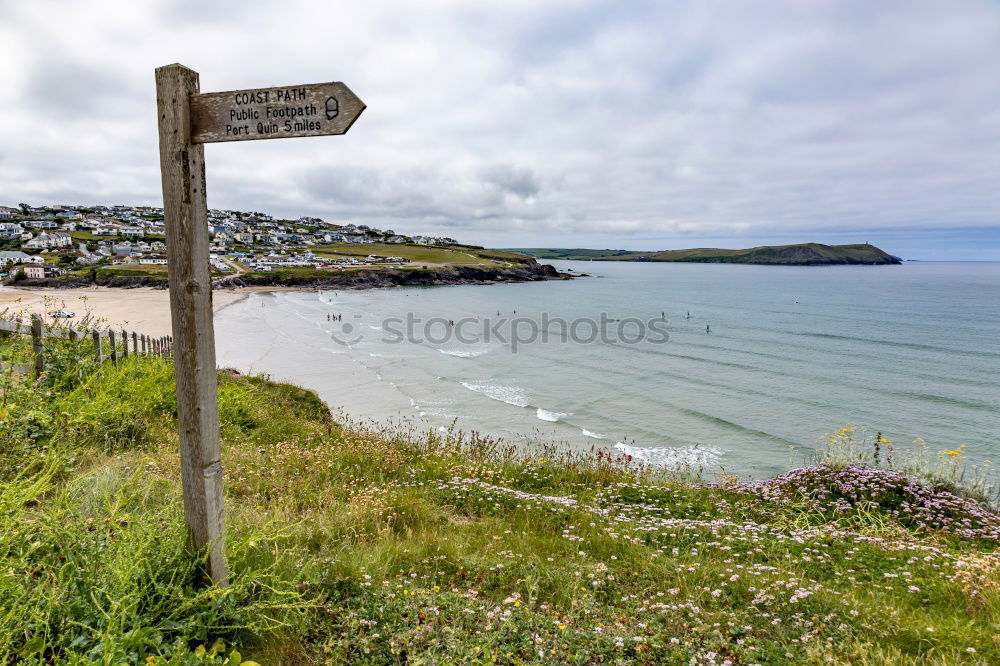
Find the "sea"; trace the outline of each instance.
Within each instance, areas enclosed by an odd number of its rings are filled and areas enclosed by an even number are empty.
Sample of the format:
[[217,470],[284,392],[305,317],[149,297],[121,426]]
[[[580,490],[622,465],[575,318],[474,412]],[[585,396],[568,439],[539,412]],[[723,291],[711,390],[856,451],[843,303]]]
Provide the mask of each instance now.
[[356,418],[396,422],[421,430],[465,430],[517,443],[544,441],[579,449],[624,453],[655,465],[692,464],[708,474],[770,475],[807,462],[818,441],[848,424],[878,432],[901,448],[920,437],[932,450],[964,448],[971,461],[1000,458],[1000,263],[909,262],[898,266],[799,267],[715,264],[550,261],[579,278],[564,281],[360,290],[279,291],[253,294],[215,314],[218,365],[270,376],[315,390],[330,406]]

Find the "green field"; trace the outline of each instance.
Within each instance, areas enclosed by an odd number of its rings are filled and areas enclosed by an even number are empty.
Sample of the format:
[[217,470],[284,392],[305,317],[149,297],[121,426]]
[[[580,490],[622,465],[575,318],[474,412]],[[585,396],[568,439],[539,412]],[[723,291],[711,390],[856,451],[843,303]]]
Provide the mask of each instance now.
[[370,255],[385,257],[397,256],[409,259],[415,263],[456,264],[480,264],[488,266],[506,265],[511,262],[518,262],[518,256],[509,253],[458,246],[432,246],[385,244],[373,244],[369,245],[335,245],[313,250],[316,255],[330,257],[366,257]]
[[[309,664],[826,664],[1000,664],[1000,559],[997,555],[1000,518],[976,498],[990,493],[961,466],[961,451],[941,454],[945,465],[902,472],[888,467],[873,439],[848,427],[830,437],[818,465],[767,481],[701,480],[697,469],[655,470],[604,452],[573,453],[544,443],[516,449],[485,435],[418,431],[333,416],[315,394],[297,387],[221,370],[219,390],[229,587],[205,588],[200,560],[188,554],[181,497],[172,363],[131,355],[117,365],[94,363],[91,347],[52,339],[46,343],[47,373],[40,378],[0,374],[0,663],[67,664]],[[6,363],[31,364],[31,338],[0,336],[0,357]]]
[[549,259],[611,261],[721,263],[769,264],[776,265],[866,264],[885,264],[900,263],[897,259],[877,247],[868,244],[838,245],[833,246],[816,243],[804,243],[795,245],[767,246],[739,249],[702,248],[656,251],[648,251],[524,248],[516,251],[538,258]]

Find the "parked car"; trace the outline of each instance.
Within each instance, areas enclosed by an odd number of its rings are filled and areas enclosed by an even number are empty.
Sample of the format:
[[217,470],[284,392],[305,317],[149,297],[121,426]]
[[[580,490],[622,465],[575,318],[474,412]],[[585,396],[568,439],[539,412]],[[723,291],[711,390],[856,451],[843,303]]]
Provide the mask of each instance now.
[[58,310],[59,311],[54,311],[47,313],[51,316],[55,318],[71,318],[75,317],[75,313],[70,311]]

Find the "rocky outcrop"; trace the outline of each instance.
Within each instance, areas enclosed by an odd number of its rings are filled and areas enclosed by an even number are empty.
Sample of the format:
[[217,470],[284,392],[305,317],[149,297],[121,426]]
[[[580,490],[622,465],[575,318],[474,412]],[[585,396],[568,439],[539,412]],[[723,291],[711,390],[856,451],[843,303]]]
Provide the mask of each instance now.
[[[312,272],[299,276],[292,273],[250,274],[228,279],[223,288],[256,287],[284,287],[360,289],[406,286],[427,286],[473,284],[490,284],[500,282],[520,282],[571,279],[575,277],[558,272],[552,265],[532,263],[508,268],[490,268],[457,265],[420,269],[374,268],[326,272],[319,274]],[[60,278],[20,280],[17,287],[47,287],[70,288],[98,286],[121,288],[135,288],[140,287],[167,288],[167,279],[144,276],[106,276],[96,275],[89,278],[70,279]]]
[[487,268],[471,266],[445,266],[426,269],[364,269],[330,273],[322,276],[308,275],[304,276],[256,274],[235,278],[226,283],[228,287],[270,286],[283,287],[362,289],[404,286],[428,286],[474,284],[488,284],[500,282],[519,282],[568,279],[573,277],[558,272],[555,268],[547,264],[533,264],[519,267],[505,268]]

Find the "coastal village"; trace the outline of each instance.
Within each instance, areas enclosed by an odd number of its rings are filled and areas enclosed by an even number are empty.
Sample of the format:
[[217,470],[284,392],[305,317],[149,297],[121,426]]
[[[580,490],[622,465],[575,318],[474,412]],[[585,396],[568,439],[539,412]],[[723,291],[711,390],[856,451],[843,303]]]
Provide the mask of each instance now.
[[[54,278],[93,267],[131,269],[130,274],[163,274],[167,263],[163,210],[159,207],[115,205],[82,206],[70,205],[32,206],[23,203],[16,206],[0,206],[0,279],[11,282],[26,279]],[[413,260],[401,251],[398,256],[386,251],[387,247],[447,247],[459,245],[454,238],[421,235],[408,236],[353,223],[331,223],[315,217],[302,217],[296,220],[278,219],[265,213],[210,209],[208,224],[211,268],[216,275],[237,275],[249,272],[268,272],[279,269],[326,269],[407,264]]]

